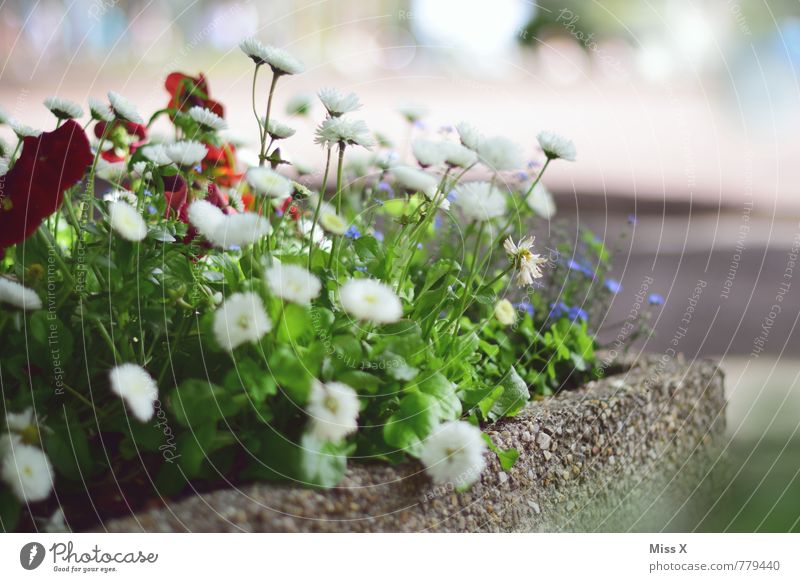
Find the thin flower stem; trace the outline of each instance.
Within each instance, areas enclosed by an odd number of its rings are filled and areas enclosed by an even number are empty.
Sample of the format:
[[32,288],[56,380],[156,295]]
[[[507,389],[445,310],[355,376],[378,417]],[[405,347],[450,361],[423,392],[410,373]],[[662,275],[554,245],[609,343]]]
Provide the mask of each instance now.
[[477,273],[478,256],[486,222],[481,222],[476,235],[472,261],[465,287],[459,306],[455,313],[455,317],[454,321],[457,322],[469,306],[469,297],[471,293],[471,288]]
[[51,234],[44,224],[37,231],[39,235],[52,252],[54,259],[64,274],[65,278],[69,281],[70,286],[74,286],[74,279],[61,254],[61,250],[58,246],[57,242],[53,239]]
[[512,264],[502,271],[494,278],[489,282],[484,284],[480,289],[481,291],[485,289],[490,288],[495,283],[507,274],[513,269],[514,265]]
[[527,203],[527,199],[531,194],[536,186],[537,186],[549,165],[551,161],[551,158],[547,158],[547,159],[541,170],[523,197],[523,202]]
[[268,97],[266,113],[261,142],[261,148],[259,158],[259,166],[263,166],[266,159],[266,138],[268,131],[269,124],[272,106],[273,97],[278,80],[280,75],[274,72],[273,74]]
[[257,122],[259,130],[259,139],[261,144],[263,144],[264,137],[264,133],[263,129],[262,124],[257,111],[256,100],[256,94],[257,78],[259,70],[261,65],[257,64],[255,67],[253,78],[251,100],[253,113]]
[[327,150],[325,170],[324,171],[322,185],[318,198],[312,221],[309,242],[309,246],[308,269],[311,270],[314,247],[314,236],[323,200],[326,190],[331,158],[331,149],[329,146]]
[[[344,157],[345,145],[340,142],[339,147],[338,161],[337,168],[337,189],[335,197],[337,215],[341,216],[342,194],[343,163]],[[327,267],[329,269],[331,268],[334,256],[338,247],[339,239],[342,238],[338,236],[333,239],[331,250],[331,253],[328,260]]]
[[109,348],[112,352],[117,363],[122,362],[121,357],[108,331],[100,320],[95,320],[95,322],[101,335]]

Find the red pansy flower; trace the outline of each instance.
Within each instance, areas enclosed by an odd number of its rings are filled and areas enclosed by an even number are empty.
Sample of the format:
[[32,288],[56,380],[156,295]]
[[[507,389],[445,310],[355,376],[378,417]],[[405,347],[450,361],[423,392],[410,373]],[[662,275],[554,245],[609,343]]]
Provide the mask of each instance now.
[[169,108],[185,111],[194,106],[199,106],[207,108],[221,117],[224,117],[224,108],[219,102],[211,100],[207,80],[201,72],[196,78],[179,72],[173,72],[166,77],[165,86],[170,95]]
[[181,210],[187,203],[188,188],[185,180],[180,175],[176,175],[163,178],[165,190],[164,194],[167,204],[165,218],[169,218],[171,209],[180,217]]
[[228,187],[233,186],[241,180],[243,173],[236,173],[236,168],[235,147],[231,144],[225,144],[219,147],[206,143],[208,152],[203,162],[203,172],[208,171],[217,184]]
[[42,133],[39,137],[24,137],[22,154],[9,172],[0,179],[0,249],[19,243],[29,237],[47,217],[56,212],[62,203],[65,190],[77,183],[84,175],[93,158],[87,136],[79,124],[69,119],[54,131]]

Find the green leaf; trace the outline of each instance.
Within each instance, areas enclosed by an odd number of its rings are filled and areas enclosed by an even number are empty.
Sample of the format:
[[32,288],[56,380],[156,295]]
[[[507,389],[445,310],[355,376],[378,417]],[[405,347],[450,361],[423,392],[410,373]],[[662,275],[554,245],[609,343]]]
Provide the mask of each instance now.
[[171,391],[169,398],[170,407],[177,421],[184,426],[191,426],[195,428],[214,423],[221,418],[231,415],[240,408],[240,400],[230,397],[223,388],[205,380],[193,379],[187,379],[182,382],[179,387]]
[[203,462],[211,452],[211,446],[214,440],[216,433],[216,428],[212,423],[198,428],[190,432],[186,431],[179,435],[177,441],[177,447],[178,453],[175,458],[182,469],[190,478],[195,476],[199,472]]
[[4,487],[0,486],[0,530],[6,533],[10,533],[14,531],[20,516],[21,510],[21,505],[11,491]]
[[406,451],[411,455],[418,456],[424,440],[438,424],[440,405],[436,398],[427,394],[419,392],[412,392],[401,399],[397,410],[388,420],[383,430],[384,438],[388,444]]
[[496,454],[504,472],[510,470],[516,462],[520,455],[519,451],[514,448],[502,449],[494,444],[489,435],[483,433],[482,437],[490,450]]
[[440,421],[451,420],[457,419],[461,414],[462,410],[461,403],[456,393],[456,389],[454,384],[446,378],[443,374],[437,372],[427,376],[417,383],[407,388],[407,390],[416,390],[435,399],[437,406],[437,416]]
[[336,379],[350,386],[360,394],[375,394],[380,384],[380,378],[361,370],[351,370],[342,374],[338,375]]
[[79,424],[66,420],[53,420],[50,426],[52,432],[45,433],[44,443],[47,454],[57,471],[68,479],[74,481],[79,481],[83,477],[87,477],[92,465],[92,458],[85,433]]
[[269,368],[275,380],[286,392],[292,400],[301,405],[307,402],[312,380],[314,375],[300,358],[297,351],[293,350],[290,346],[281,345],[269,356]]
[[277,394],[277,385],[272,375],[256,362],[248,358],[244,358],[236,360],[235,367],[226,374],[224,383],[226,388],[235,393],[243,388],[252,400],[257,404],[263,403],[267,397]]
[[509,416],[514,416],[519,413],[528,401],[530,397],[527,385],[512,366],[502,380],[501,385],[503,389],[502,393],[497,397],[488,413],[488,417],[493,420]]
[[279,323],[278,337],[279,341],[290,343],[292,344],[300,341],[310,335],[312,328],[311,312],[306,307],[292,303],[284,306],[283,315]]

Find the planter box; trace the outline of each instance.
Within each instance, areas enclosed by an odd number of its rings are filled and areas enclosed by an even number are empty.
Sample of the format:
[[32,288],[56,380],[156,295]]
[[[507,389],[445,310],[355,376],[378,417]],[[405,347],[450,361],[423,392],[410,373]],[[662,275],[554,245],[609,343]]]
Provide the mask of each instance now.
[[396,466],[352,464],[345,480],[334,490],[314,490],[291,485],[254,484],[172,502],[166,507],[104,524],[108,531],[263,531],[267,532],[490,531],[569,531],[589,529],[612,530],[635,528],[643,515],[664,510],[668,520],[673,514],[675,500],[682,503],[695,493],[721,442],[724,429],[723,373],[710,361],[691,363],[647,357],[628,365],[624,372],[530,405],[516,417],[493,425],[488,432],[497,446],[517,448],[521,455],[512,469],[503,473],[494,454],[479,483],[463,494],[433,486],[417,463]]

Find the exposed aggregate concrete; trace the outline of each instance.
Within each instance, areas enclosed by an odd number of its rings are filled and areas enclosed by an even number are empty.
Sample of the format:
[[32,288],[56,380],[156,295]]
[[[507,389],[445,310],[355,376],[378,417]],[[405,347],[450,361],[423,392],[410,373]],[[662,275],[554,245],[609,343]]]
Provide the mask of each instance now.
[[626,372],[587,384],[582,388],[529,404],[516,418],[502,420],[487,430],[497,447],[515,447],[521,454],[514,467],[504,473],[493,453],[480,482],[464,493],[433,485],[416,462],[393,466],[380,464],[358,465],[353,462],[343,482],[334,490],[314,490],[297,486],[263,483],[194,496],[148,512],[104,524],[107,531],[170,531],[352,532],[403,531],[464,532],[618,530],[647,528],[642,517],[660,511],[669,519],[674,506],[693,496],[709,465],[716,460],[724,429],[723,375],[717,366],[708,360],[693,363],[649,357],[638,360]]

